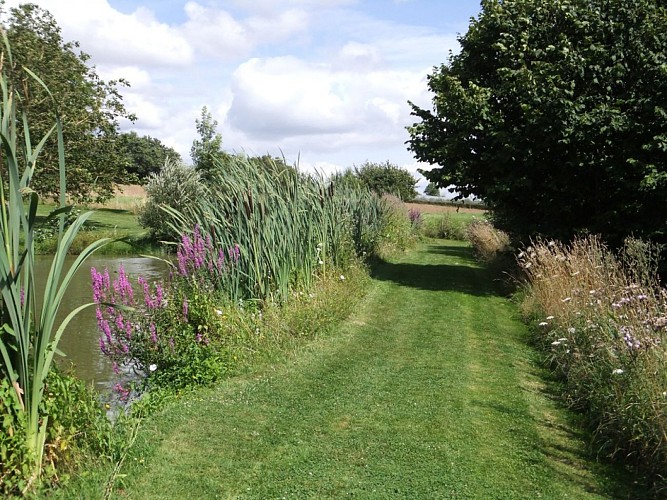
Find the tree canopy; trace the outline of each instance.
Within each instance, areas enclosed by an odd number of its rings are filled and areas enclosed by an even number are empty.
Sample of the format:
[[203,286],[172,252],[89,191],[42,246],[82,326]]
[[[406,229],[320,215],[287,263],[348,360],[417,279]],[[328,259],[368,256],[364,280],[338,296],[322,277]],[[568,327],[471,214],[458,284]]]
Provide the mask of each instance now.
[[118,136],[117,143],[119,149],[125,160],[124,171],[132,180],[144,181],[151,173],[158,173],[168,160],[170,160],[177,164],[181,162],[181,155],[173,149],[164,145],[160,140],[149,136],[139,136],[135,131],[127,133],[122,133]]
[[[123,159],[116,146],[118,119],[122,117],[133,119],[124,106],[117,86],[128,84],[123,80],[106,82],[100,79],[94,68],[88,65],[89,55],[79,51],[78,42],[64,42],[57,22],[49,12],[30,3],[2,13],[2,25],[6,32],[12,52],[12,60],[5,56],[3,64],[11,64],[8,73],[11,86],[17,90],[20,98],[18,104],[19,112],[27,116],[33,141],[39,141],[53,124],[53,104],[46,90],[26,72],[25,67],[38,75],[51,92],[63,125],[68,194],[76,201],[99,200],[112,194],[113,185],[122,171]],[[37,168],[41,171],[34,178],[33,188],[43,196],[55,195],[59,188],[57,141],[54,135],[46,145]]]
[[384,163],[376,163],[367,161],[360,166],[354,168],[355,175],[364,186],[373,191],[379,195],[388,194],[392,194],[398,196],[404,201],[412,201],[416,196],[415,185],[417,181],[409,172],[387,161]]
[[200,119],[196,119],[196,129],[200,139],[194,139],[191,149],[191,157],[195,168],[200,174],[204,180],[209,180],[213,172],[226,156],[226,154],[222,149],[222,136],[217,131],[218,122],[212,118],[211,114],[205,105],[201,111]]
[[667,225],[667,170],[665,166],[667,147],[667,16],[664,3],[656,0],[483,0],[481,15],[471,22],[468,32],[459,39],[462,50],[428,76],[428,87],[434,95],[431,111],[412,105],[414,115],[420,120],[410,128],[409,148],[419,160],[439,166],[422,174],[442,188],[452,186],[464,197],[474,195],[482,198],[494,211],[499,225],[521,236],[540,234],[565,239],[582,232],[600,233],[613,244],[630,234],[665,242]]
[[424,191],[424,194],[430,196],[436,196],[434,197],[440,196],[440,191],[436,183],[431,181],[432,182],[429,182]]

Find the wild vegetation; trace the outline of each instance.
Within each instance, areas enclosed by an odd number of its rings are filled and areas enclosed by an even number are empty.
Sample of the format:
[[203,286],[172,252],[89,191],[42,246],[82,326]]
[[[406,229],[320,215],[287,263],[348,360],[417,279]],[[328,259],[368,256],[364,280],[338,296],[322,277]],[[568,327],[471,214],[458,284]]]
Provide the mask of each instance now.
[[667,386],[667,291],[660,284],[656,271],[659,253],[656,246],[634,239],[628,239],[619,254],[614,254],[596,237],[579,238],[567,245],[539,238],[519,254],[519,260],[528,278],[522,306],[526,315],[534,322],[536,341],[547,354],[547,363],[558,376],[568,405],[584,413],[592,429],[600,454],[635,464],[655,482],[656,491],[663,493],[667,490],[667,395],[664,390]]
[[[87,436],[78,434],[99,420],[99,413],[89,394],[74,382],[53,372],[53,359],[66,326],[84,306],[73,311],[59,324],[55,324],[58,309],[74,273],[96,249],[105,244],[106,240],[97,240],[87,246],[69,267],[65,265],[65,257],[77,233],[90,216],[90,212],[76,216],[65,231],[66,205],[66,181],[63,145],[63,130],[58,109],[53,105],[51,116],[54,122],[44,135],[33,148],[27,116],[16,109],[20,97],[6,73],[14,67],[6,36],[2,54],[3,66],[0,81],[2,104],[0,111],[0,133],[4,163],[0,185],[0,238],[2,245],[0,256],[0,291],[2,295],[0,314],[2,325],[0,332],[0,396],[2,412],[2,437],[0,441],[0,491],[4,494],[19,492],[26,494],[38,487],[43,476],[56,473],[55,466],[72,454],[77,444],[83,447],[90,441]],[[50,215],[58,219],[57,242],[45,288],[37,291],[35,284],[35,243],[36,219],[39,197],[32,187],[38,157],[53,134],[59,147],[60,208]],[[68,409],[68,398],[82,396],[81,407]],[[51,97],[43,82],[29,71],[24,71]],[[84,421],[78,421],[77,414],[86,416]],[[38,303],[38,294],[43,295]]]
[[[328,179],[305,174],[279,158],[227,154],[208,108],[201,109],[190,168],[157,139],[118,133],[117,118],[128,117],[116,88],[125,82],[101,82],[75,42],[65,44],[53,17],[32,4],[9,10],[2,62],[0,131],[3,165],[0,187],[0,316],[0,495],[30,495],[84,473],[78,465],[101,464],[105,496],[124,480],[121,473],[146,416],[161,411],[171,401],[165,422],[194,443],[183,447],[192,458],[201,452],[197,428],[187,428],[199,394],[207,394],[215,408],[239,386],[255,388],[263,397],[224,402],[239,412],[223,423],[207,403],[194,416],[224,443],[216,458],[228,465],[238,445],[233,434],[244,421],[273,434],[254,448],[254,427],[245,437],[252,457],[270,451],[259,469],[237,470],[232,477],[216,477],[230,491],[247,482],[258,496],[277,496],[286,483],[318,495],[346,492],[397,493],[510,496],[544,492],[555,495],[632,494],[588,473],[565,471],[577,484],[563,484],[549,471],[582,458],[566,452],[557,465],[550,457],[573,439],[532,426],[562,411],[532,392],[528,402],[510,390],[543,384],[525,373],[530,357],[520,325],[511,322],[511,304],[498,296],[487,271],[533,237],[520,254],[522,309],[567,406],[584,415],[597,444],[597,453],[637,467],[657,497],[667,491],[666,353],[667,295],[657,275],[661,243],[665,243],[665,68],[667,10],[656,2],[488,1],[461,41],[462,51],[428,77],[435,110],[412,109],[421,122],[410,128],[410,147],[420,159],[439,166],[426,174],[429,193],[452,186],[464,196],[481,196],[492,214],[459,206],[404,204],[415,197],[415,178],[395,165],[368,162]],[[63,331],[82,305],[57,326],[55,316],[74,271],[112,238],[170,250],[172,275],[161,283],[95,268],[91,273],[102,353],[111,359],[120,378],[115,390],[122,401],[111,424],[95,395],[71,374],[56,370],[53,360]],[[147,179],[145,205],[111,207],[85,214],[66,203],[109,200],[119,173]],[[345,327],[345,336],[323,336],[348,316],[368,286],[370,269],[375,293],[386,296]],[[295,478],[321,454],[334,456],[315,471],[336,482],[334,487]],[[39,252],[54,255],[46,289],[35,288],[34,256]],[[371,444],[392,438],[398,426],[416,426],[399,448],[357,448],[359,438]],[[128,478],[127,485],[152,489],[174,471],[167,458],[151,477]],[[391,479],[421,464],[410,492]],[[324,360],[328,371],[302,357],[305,339],[315,340],[313,359]],[[256,384],[268,372],[281,374],[275,393]],[[420,239],[427,244],[404,261],[390,259]],[[368,455],[388,472],[358,474]],[[273,463],[276,443],[300,464]],[[253,375],[196,392],[191,389],[248,372]],[[269,469],[280,481],[257,486],[256,476]],[[353,468],[334,457],[339,449],[351,450]],[[285,360],[306,366],[292,381]],[[294,429],[309,438],[296,443],[282,438]],[[439,466],[463,462],[469,470],[443,471]],[[138,438],[140,450],[156,450],[145,435]],[[286,408],[303,409],[303,426]],[[324,415],[332,429],[310,425]],[[249,417],[246,406],[252,399],[260,409]],[[64,266],[67,253],[78,254],[70,268]],[[375,411],[394,403],[397,414]],[[434,243],[430,238],[458,240],[464,243]],[[433,378],[430,366],[438,366],[444,375]],[[172,441],[153,428],[147,435]],[[469,246],[484,266],[472,264]],[[351,484],[349,477],[362,477],[366,484]],[[340,418],[339,400],[350,410]],[[177,487],[191,488],[190,475]],[[494,482],[490,470],[506,479]],[[387,451],[397,466],[383,460]],[[565,428],[565,417],[552,427]],[[489,459],[474,454],[481,447]]]

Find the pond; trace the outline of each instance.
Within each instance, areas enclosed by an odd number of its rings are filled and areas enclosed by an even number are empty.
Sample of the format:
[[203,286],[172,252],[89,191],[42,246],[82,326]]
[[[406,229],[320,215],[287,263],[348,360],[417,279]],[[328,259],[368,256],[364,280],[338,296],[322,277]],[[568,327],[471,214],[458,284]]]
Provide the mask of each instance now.
[[[99,345],[99,335],[94,306],[80,312],[69,325],[62,337],[59,348],[67,357],[55,356],[56,361],[63,366],[73,366],[75,374],[81,379],[92,384],[99,393],[108,394],[117,381],[110,361],[102,355]],[[150,282],[160,280],[168,275],[169,267],[165,262],[147,257],[122,257],[104,256],[89,258],[75,275],[66,293],[58,315],[58,325],[75,307],[92,301],[92,292],[90,268],[95,267],[99,272],[108,267],[112,279],[122,264],[132,283],[136,285],[136,278],[141,275]],[[37,294],[41,296],[52,260],[52,256],[36,256],[35,273],[37,284]],[[68,257],[67,268],[71,265],[75,257]]]

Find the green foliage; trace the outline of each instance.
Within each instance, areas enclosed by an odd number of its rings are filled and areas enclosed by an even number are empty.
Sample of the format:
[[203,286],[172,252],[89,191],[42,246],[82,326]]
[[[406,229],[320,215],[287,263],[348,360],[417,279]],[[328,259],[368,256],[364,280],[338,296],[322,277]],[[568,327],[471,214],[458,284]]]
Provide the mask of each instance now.
[[[0,305],[0,377],[10,382],[12,402],[4,404],[18,412],[17,422],[25,426],[24,443],[27,458],[22,462],[27,468],[23,469],[26,492],[37,486],[43,471],[43,458],[49,437],[49,414],[45,409],[45,389],[59,341],[67,325],[85,305],[74,310],[57,325],[57,316],[61,301],[74,274],[94,251],[107,242],[103,240],[92,242],[70,265],[66,266],[66,256],[76,235],[90,216],[90,212],[77,216],[65,231],[65,218],[71,207],[65,207],[65,170],[62,127],[60,117],[56,112],[55,122],[35,147],[32,143],[26,115],[16,111],[18,97],[3,71],[0,83],[2,94],[2,106],[0,110],[0,134],[5,167],[0,185],[0,291],[2,298]],[[44,290],[35,290],[35,244],[38,196],[31,187],[40,153],[54,131],[56,132],[58,148],[58,173],[60,189],[60,208],[51,214],[59,218],[58,241]],[[2,56],[8,63],[3,69],[14,67],[6,37]],[[32,73],[27,74],[50,95],[43,82]],[[20,143],[24,146],[22,157],[16,154]],[[37,301],[37,293],[43,296]]]
[[596,0],[485,0],[480,15],[460,39],[461,51],[428,77],[428,87],[434,95],[432,111],[413,106],[413,114],[420,120],[410,128],[409,146],[419,160],[440,166],[422,174],[442,188],[453,184],[461,196],[478,195],[494,210],[496,224],[521,236],[540,234],[565,239],[582,232],[600,233],[616,245],[629,233],[666,242],[667,176],[664,159],[667,142],[667,15],[664,5],[654,0],[615,2]]
[[[4,62],[4,69],[9,83],[14,89],[18,97],[16,105],[19,111],[30,117],[31,134],[36,137],[46,136],[53,124],[53,96],[31,77],[25,68],[37,73],[55,98],[55,104],[62,120],[63,138],[67,146],[64,154],[68,168],[66,173],[69,196],[76,201],[103,200],[112,194],[114,181],[120,179],[125,159],[116,146],[117,120],[122,117],[133,119],[124,108],[118,86],[128,84],[122,80],[105,82],[99,78],[94,68],[88,65],[89,55],[78,51],[78,42],[64,42],[55,19],[46,11],[31,3],[10,10],[2,23],[12,48],[12,59]],[[57,196],[59,192],[58,144],[55,135],[47,138],[32,188],[42,196]]]
[[139,222],[141,226],[149,229],[152,238],[159,240],[176,241],[179,236],[178,232],[170,225],[169,220],[162,207],[167,206],[175,210],[182,211],[187,207],[200,203],[206,191],[201,179],[199,172],[174,160],[168,159],[160,171],[149,175],[146,187],[147,199],[146,203],[139,215]]
[[225,290],[233,303],[242,298],[283,301],[289,297],[290,288],[295,282],[308,288],[319,273],[326,274],[331,267],[344,268],[354,260],[355,249],[360,256],[364,251],[369,255],[376,253],[383,227],[386,208],[380,198],[362,189],[353,189],[300,174],[295,168],[286,168],[282,162],[267,161],[262,169],[246,157],[230,156],[223,170],[219,168],[214,171],[206,194],[178,211],[169,210],[174,225],[183,233],[189,233],[196,224],[210,235],[217,246],[224,249],[232,248],[237,245],[240,249],[240,268],[244,271],[237,289]]
[[440,196],[440,191],[436,183],[434,182],[429,182],[424,191],[424,194],[429,196],[433,196],[437,197]]
[[[165,163],[170,160],[176,163],[181,163],[181,156],[172,148],[166,146],[158,139],[147,136],[140,137],[136,132],[121,133],[117,138],[116,142],[121,154],[125,157],[125,163],[124,172],[132,179],[143,181],[151,174],[157,174]],[[127,180],[124,184],[131,184]]]
[[431,215],[426,217],[421,227],[421,231],[424,236],[431,238],[437,238],[464,241],[468,239],[466,233],[466,229],[469,223],[468,221],[455,217],[449,213],[445,213],[441,215]]
[[[112,427],[95,393],[81,381],[54,368],[49,373],[44,386],[44,397],[41,403],[41,413],[49,416],[46,431],[46,445],[44,459],[44,475],[46,480],[63,482],[69,472],[85,457],[89,460],[109,453],[112,436]],[[26,422],[20,408],[13,405],[12,388],[8,380],[3,378],[0,382],[0,414],[2,421],[0,436],[0,493],[3,497],[18,495],[26,490],[34,458],[31,451],[26,445]]]
[[414,188],[417,181],[409,172],[393,164],[388,161],[382,164],[367,161],[360,166],[354,168],[354,173],[361,183],[365,187],[379,195],[388,194],[397,196],[402,200],[407,202],[413,200],[417,194]]
[[200,139],[194,139],[191,149],[191,157],[195,168],[204,180],[208,180],[227,156],[222,149],[222,136],[216,131],[218,123],[213,117],[205,105],[202,109],[200,118],[196,120],[196,129]]

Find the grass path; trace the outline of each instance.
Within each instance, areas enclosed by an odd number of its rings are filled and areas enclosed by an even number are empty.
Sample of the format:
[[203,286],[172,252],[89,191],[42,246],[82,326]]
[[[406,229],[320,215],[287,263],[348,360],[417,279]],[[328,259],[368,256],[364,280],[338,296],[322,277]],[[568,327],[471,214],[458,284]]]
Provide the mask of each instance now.
[[149,454],[144,464],[131,466],[119,496],[133,498],[532,498],[604,498],[627,495],[603,468],[585,459],[582,440],[571,430],[561,410],[548,398],[525,341],[525,327],[517,320],[515,306],[496,294],[488,273],[472,261],[469,248],[454,242],[424,244],[398,261],[382,264],[375,273],[373,288],[356,314],[334,334],[314,341],[284,362],[254,375],[226,381],[215,388],[204,390],[146,423],[137,445]]

